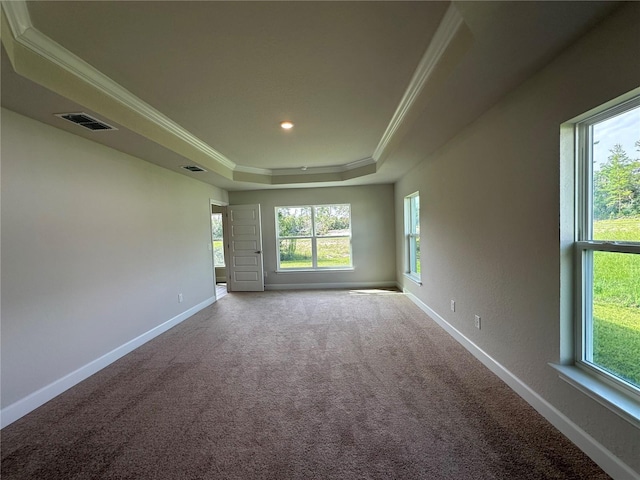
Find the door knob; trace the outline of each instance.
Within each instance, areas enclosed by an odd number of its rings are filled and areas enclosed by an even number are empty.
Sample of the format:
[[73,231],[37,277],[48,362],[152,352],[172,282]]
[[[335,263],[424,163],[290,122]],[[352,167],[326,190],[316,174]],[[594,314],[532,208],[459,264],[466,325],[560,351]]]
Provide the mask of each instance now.
[[262,252],[259,250],[254,253],[259,254]]

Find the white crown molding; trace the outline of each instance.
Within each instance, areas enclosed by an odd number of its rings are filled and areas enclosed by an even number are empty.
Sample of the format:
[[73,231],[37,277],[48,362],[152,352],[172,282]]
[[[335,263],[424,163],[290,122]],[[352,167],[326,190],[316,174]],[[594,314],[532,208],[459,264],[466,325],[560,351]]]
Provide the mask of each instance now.
[[352,170],[369,165],[374,164],[375,160],[371,157],[365,158],[342,165],[338,165],[322,167],[310,167],[302,169],[304,167],[290,168],[286,168],[266,169],[254,167],[237,165],[234,171],[238,172],[251,174],[272,176],[295,175],[308,175],[325,174],[340,173]]
[[136,96],[92,66],[53,40],[36,29],[31,22],[26,1],[21,0],[2,2],[2,6],[15,39],[19,44],[45,58],[125,106],[137,112],[147,120],[159,126],[163,129],[224,166],[233,170],[236,164],[179,125],[175,122]]
[[367,157],[367,158],[341,165],[336,165],[321,167],[308,167],[303,170],[302,167],[298,168],[284,168],[271,170],[273,176],[286,175],[303,175],[326,174],[341,173],[352,170],[376,163],[372,157]]
[[248,166],[236,165],[234,171],[236,172],[252,174],[261,175],[266,175],[270,176],[273,174],[273,170]]
[[440,59],[463,23],[463,19],[455,6],[451,3],[425,53],[420,61],[408,86],[389,124],[373,154],[373,158],[377,161],[381,158],[410,111],[436,67]]
[[17,43],[46,59],[127,108],[136,112],[148,121],[156,125],[201,153],[234,172],[265,176],[310,175],[342,173],[365,167],[378,162],[412,109],[442,56],[463,22],[461,15],[453,4],[449,6],[428,48],[420,61],[406,90],[388,126],[371,157],[340,165],[324,167],[269,169],[238,165],[179,125],[168,117],[130,92],[95,68],[35,28],[31,22],[26,0],[4,0],[1,4],[14,38]]
[[358,160],[348,163],[343,166],[343,171],[347,171],[352,170],[366,166],[376,163],[375,159],[372,157],[366,157],[366,158]]
[[21,35],[28,29],[33,27],[31,23],[30,18],[25,1],[2,1],[2,7],[14,37],[16,38]]
[[281,168],[272,170],[274,176],[295,175],[313,175],[317,174],[338,173],[344,171],[343,166],[327,166],[323,167],[308,167],[303,170],[302,167],[298,168]]

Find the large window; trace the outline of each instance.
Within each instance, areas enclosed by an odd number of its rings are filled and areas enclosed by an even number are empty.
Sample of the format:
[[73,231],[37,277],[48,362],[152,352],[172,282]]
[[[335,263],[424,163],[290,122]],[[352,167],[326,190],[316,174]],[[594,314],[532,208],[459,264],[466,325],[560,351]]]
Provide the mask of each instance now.
[[343,269],[352,267],[351,242],[351,226],[350,205],[346,204],[337,205],[275,207],[278,255],[278,270],[306,270]]
[[577,329],[576,362],[586,371],[638,399],[640,394],[640,98],[638,97],[591,117],[577,125],[578,151],[577,180],[576,265]]
[[420,265],[420,202],[419,193],[417,192],[405,197],[405,228],[406,250],[406,272],[408,276],[420,282],[421,263]]

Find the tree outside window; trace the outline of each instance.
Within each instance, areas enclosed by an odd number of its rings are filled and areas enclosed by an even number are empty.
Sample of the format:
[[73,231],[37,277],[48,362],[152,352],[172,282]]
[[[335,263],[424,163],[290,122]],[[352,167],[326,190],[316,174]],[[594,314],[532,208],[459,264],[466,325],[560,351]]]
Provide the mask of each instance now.
[[583,194],[579,198],[579,236],[577,246],[581,254],[579,294],[581,308],[576,322],[583,341],[578,346],[578,362],[636,391],[640,391],[640,98],[586,121],[578,128],[584,154],[580,160],[581,181]]
[[346,204],[332,205],[306,206],[276,207],[276,219],[278,254],[278,268],[282,270],[293,269],[333,269],[348,268],[352,267],[351,248],[351,226],[350,205]]

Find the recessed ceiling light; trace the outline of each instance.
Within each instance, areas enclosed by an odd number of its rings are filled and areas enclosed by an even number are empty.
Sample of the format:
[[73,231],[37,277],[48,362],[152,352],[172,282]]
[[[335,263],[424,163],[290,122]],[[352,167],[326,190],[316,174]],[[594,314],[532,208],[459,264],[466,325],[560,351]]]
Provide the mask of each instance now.
[[283,129],[287,130],[292,129],[294,125],[292,122],[288,121],[284,121],[280,124]]

